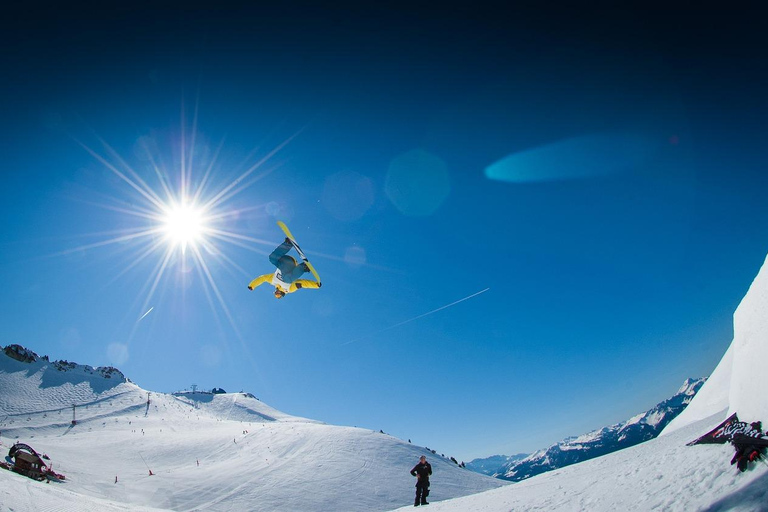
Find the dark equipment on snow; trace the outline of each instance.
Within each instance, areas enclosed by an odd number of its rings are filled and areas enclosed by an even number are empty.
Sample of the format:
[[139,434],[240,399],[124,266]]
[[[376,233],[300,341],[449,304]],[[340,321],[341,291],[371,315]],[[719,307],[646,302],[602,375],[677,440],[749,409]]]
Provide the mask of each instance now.
[[45,455],[41,456],[32,448],[28,444],[18,443],[13,445],[9,451],[8,458],[13,459],[13,465],[6,462],[0,462],[0,467],[11,470],[28,477],[39,481],[48,480],[64,480],[65,476],[54,472],[51,468],[46,465],[42,458],[48,458]]
[[722,423],[706,434],[686,445],[690,446],[700,444],[723,444],[730,442],[734,447],[736,452],[730,462],[736,465],[740,472],[744,472],[750,463],[764,458],[768,449],[768,437],[762,431],[760,421],[749,423],[739,421],[738,416],[734,413]]

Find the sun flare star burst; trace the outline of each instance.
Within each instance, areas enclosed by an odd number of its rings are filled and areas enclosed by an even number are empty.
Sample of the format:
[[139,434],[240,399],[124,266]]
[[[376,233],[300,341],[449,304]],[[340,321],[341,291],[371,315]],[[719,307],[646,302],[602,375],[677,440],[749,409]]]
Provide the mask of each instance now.
[[188,245],[194,245],[202,240],[207,230],[207,224],[209,223],[204,209],[194,204],[182,204],[172,204],[163,208],[160,218],[162,229],[168,239],[174,246],[180,245],[184,254]]
[[[169,274],[176,272],[183,274],[191,270],[198,274],[202,292],[216,317],[219,311],[225,315],[235,333],[240,337],[238,329],[220,290],[217,277],[220,270],[239,272],[245,280],[250,274],[229,257],[222,244],[262,253],[255,245],[272,246],[273,242],[259,239],[237,230],[234,221],[246,213],[264,207],[259,205],[235,208],[231,199],[276,169],[262,167],[295,137],[297,133],[278,144],[229,182],[218,183],[216,176],[227,171],[218,162],[220,146],[215,152],[195,151],[196,122],[192,130],[192,142],[187,146],[186,133],[182,130],[178,163],[175,169],[163,164],[171,160],[159,145],[143,141],[139,146],[144,161],[137,170],[103,140],[98,138],[105,152],[100,152],[79,141],[80,145],[125,185],[126,196],[113,198],[111,202],[96,204],[122,216],[121,223],[132,221],[133,226],[111,231],[113,237],[67,250],[59,254],[68,254],[112,245],[136,250],[113,280],[117,280],[129,272],[140,268],[149,259],[157,259],[139,294],[146,296],[137,310],[146,311],[159,288],[169,285]],[[172,290],[187,289],[170,284]],[[197,153],[208,157],[194,158]]]

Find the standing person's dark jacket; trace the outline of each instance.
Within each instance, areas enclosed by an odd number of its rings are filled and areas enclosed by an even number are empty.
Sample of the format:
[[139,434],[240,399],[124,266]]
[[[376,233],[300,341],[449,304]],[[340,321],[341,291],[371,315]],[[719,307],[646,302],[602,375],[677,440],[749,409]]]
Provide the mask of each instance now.
[[432,473],[432,469],[430,463],[426,462],[422,463],[420,462],[410,471],[411,475],[419,477],[419,484],[425,484],[429,482],[429,477]]

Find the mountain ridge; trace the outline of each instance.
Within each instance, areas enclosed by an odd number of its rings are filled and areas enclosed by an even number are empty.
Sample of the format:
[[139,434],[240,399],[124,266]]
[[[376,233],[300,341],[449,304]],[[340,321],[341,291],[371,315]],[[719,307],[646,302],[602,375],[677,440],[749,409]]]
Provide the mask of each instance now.
[[608,426],[577,436],[568,437],[546,449],[539,450],[526,456],[512,456],[493,469],[493,462],[508,456],[498,456],[476,459],[466,464],[468,468],[497,478],[514,482],[518,482],[539,474],[568,466],[630,447],[658,436],[669,423],[683,411],[706,381],[706,378],[688,378],[673,396],[661,402],[652,408],[625,421]]

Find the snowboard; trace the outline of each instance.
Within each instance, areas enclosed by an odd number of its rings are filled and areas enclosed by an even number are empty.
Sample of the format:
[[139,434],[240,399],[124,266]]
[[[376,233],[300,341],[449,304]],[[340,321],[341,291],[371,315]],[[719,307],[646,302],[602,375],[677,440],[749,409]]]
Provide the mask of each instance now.
[[283,231],[303,261],[307,266],[310,270],[312,274],[320,284],[321,280],[315,268],[310,262],[300,247],[297,243],[294,237],[284,222],[278,220],[277,224]]

